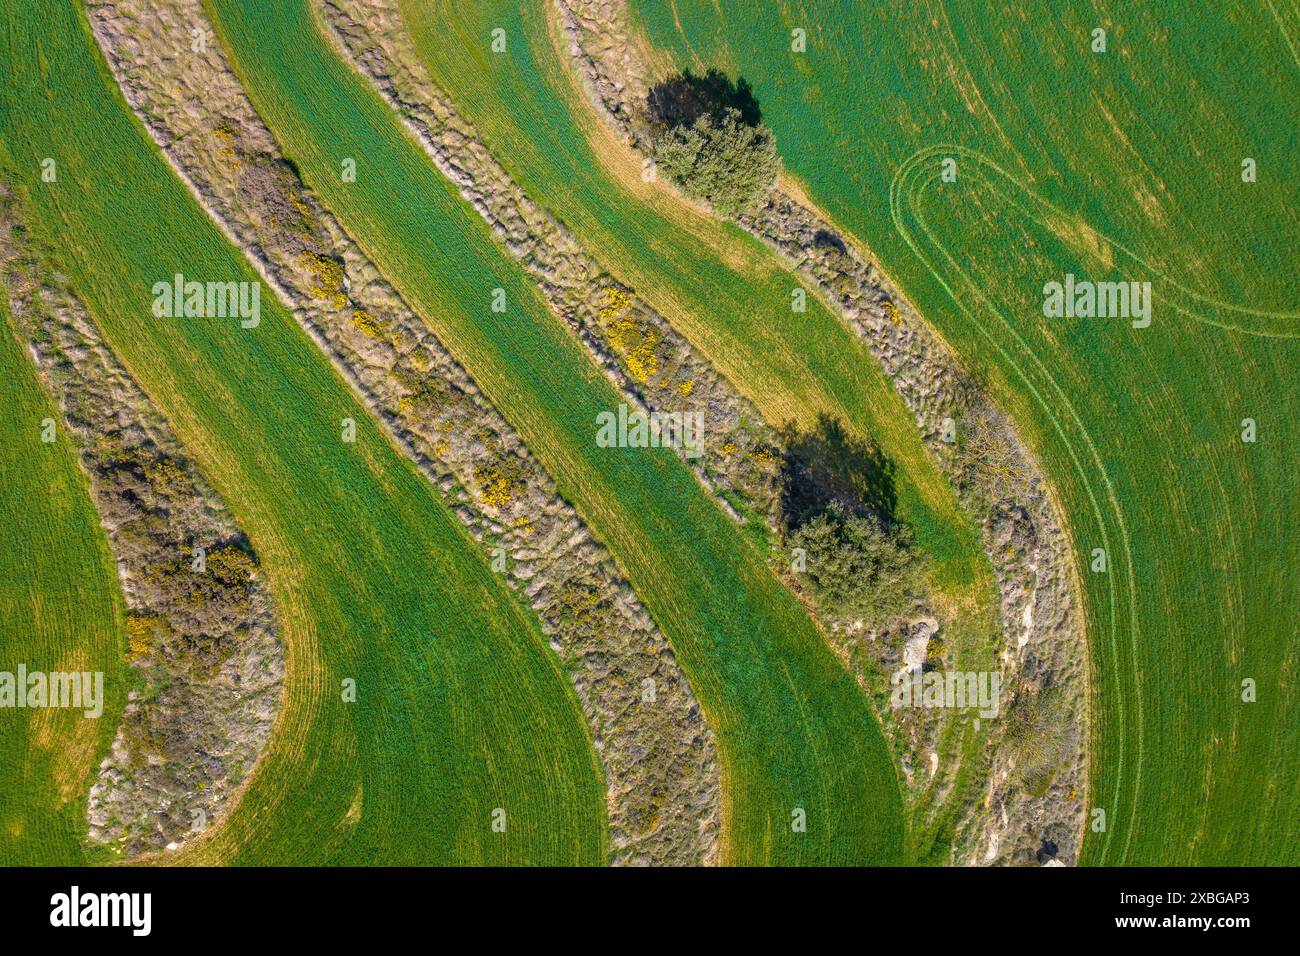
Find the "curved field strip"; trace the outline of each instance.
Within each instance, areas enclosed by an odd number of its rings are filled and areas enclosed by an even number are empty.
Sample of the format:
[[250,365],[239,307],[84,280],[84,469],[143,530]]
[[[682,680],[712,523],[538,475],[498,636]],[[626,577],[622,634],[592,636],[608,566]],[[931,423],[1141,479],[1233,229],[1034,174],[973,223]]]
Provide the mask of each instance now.
[[[303,3],[268,5],[214,0],[214,21],[251,98],[303,176],[411,305],[417,309],[516,428],[609,549],[673,645],[716,734],[724,770],[725,862],[892,862],[899,858],[903,840],[899,788],[886,746],[866,699],[839,666],[809,618],[764,566],[761,553],[746,540],[670,450],[598,449],[594,441],[596,413],[618,407],[618,395],[521,272],[492,242],[486,225],[456,194],[363,79],[335,57]],[[356,183],[342,183],[339,163],[348,156],[357,160]],[[504,289],[510,308],[500,315],[489,308],[494,287]],[[792,812],[806,810],[807,832],[792,831]],[[314,107],[328,97],[328,119]]]
[[[958,649],[959,669],[987,669],[997,625],[992,577],[973,526],[921,442],[913,419],[865,346],[813,295],[804,314],[791,311],[791,292],[803,283],[750,235],[682,203],[671,190],[642,181],[638,159],[604,126],[569,68],[548,3],[522,4],[499,0],[452,4],[442,0],[401,0],[403,18],[431,76],[528,195],[556,214],[593,254],[644,295],[752,401],[769,422],[812,429],[820,413],[842,421],[850,434],[877,441],[894,466],[899,515],[917,530],[919,545],[935,557],[933,580],[939,602],[956,615],[948,630]],[[509,47],[503,56],[488,52],[488,40],[494,28],[505,29]],[[920,853],[929,841],[914,832]]]
[[[1268,11],[1234,3],[1209,20],[1188,5],[1080,4],[1050,15],[1032,3],[888,4],[869,10],[847,3],[777,3],[764,8],[678,0],[677,18],[643,3],[637,9],[651,39],[685,64],[729,63],[752,81],[789,164],[828,213],[875,249],[887,270],[968,361],[981,365],[1040,453],[1070,514],[1088,599],[1094,673],[1093,804],[1108,811],[1108,830],[1088,833],[1085,863],[1294,863],[1300,787],[1276,776],[1296,759],[1294,627],[1277,612],[1295,601],[1296,585],[1286,577],[1296,479],[1285,452],[1300,437],[1286,383],[1298,357],[1293,259],[1300,244],[1300,187],[1289,173],[1298,141],[1291,105],[1299,92],[1288,39]],[[1069,273],[1100,280],[1151,281],[1155,303],[1152,327],[1133,330],[1126,319],[1044,319],[1042,286]],[[1108,548],[1109,573],[1088,573],[1092,547]],[[1108,31],[1108,53],[1089,51],[1090,30],[1100,24]],[[790,30],[808,29],[808,53],[790,54]],[[1244,418],[1257,419],[1262,437],[1247,444],[1239,436]],[[943,157],[957,160],[956,182],[938,178]],[[1245,677],[1260,687],[1258,703],[1240,701]],[[1242,182],[1243,156],[1256,160],[1258,181]]]
[[[485,557],[411,464],[389,445],[322,355],[272,297],[263,295],[260,325],[248,330],[227,319],[159,320],[151,316],[152,284],[173,274],[253,281],[258,277],[195,204],[118,97],[76,3],[48,2],[37,17],[5,3],[4,71],[11,79],[0,96],[5,162],[39,218],[58,262],[122,359],[222,495],[260,554],[282,615],[287,662],[286,696],[275,735],[239,806],[183,859],[193,862],[282,863],[601,863],[606,856],[602,781],[577,700],[549,652],[534,618],[490,570]],[[39,157],[57,157],[58,183],[41,183]],[[356,444],[340,443],[340,420],[355,419]],[[492,832],[492,810],[507,809],[507,832]],[[342,679],[357,681],[356,703],[342,702]],[[40,75],[17,64],[42,63]]]
[[[1133,599],[1134,579],[1131,543],[1105,465],[1065,392],[1004,318],[943,247],[942,240],[924,221],[918,225],[927,242],[945,258],[941,268],[932,263],[913,234],[909,219],[915,208],[906,166],[900,169],[890,207],[895,227],[972,324],[1000,356],[1002,368],[1014,372],[1013,388],[1025,388],[1037,407],[1037,413],[1049,423],[1054,437],[1064,448],[1089,505],[1092,532],[1109,559],[1122,554],[1124,574],[1122,585],[1105,578],[1107,605],[1105,632],[1108,643],[1111,685],[1125,689],[1108,700],[1117,728],[1100,723],[1093,730],[1094,741],[1113,740],[1114,788],[1104,806],[1129,809],[1125,838],[1130,840],[1138,803],[1144,745],[1140,673],[1130,668],[1135,658],[1140,626]],[[1126,622],[1131,655],[1129,667],[1122,666],[1118,644],[1122,604],[1130,610]],[[984,327],[984,315],[994,315],[1015,343],[1011,352]],[[1136,738],[1136,769],[1128,780],[1133,789],[1124,792],[1126,746],[1131,736]],[[1012,354],[1030,356],[1034,371],[1053,394],[1050,402]],[[918,191],[938,180],[937,165],[932,163]],[[1089,475],[1099,474],[1105,497],[1104,507]],[[1059,406],[1067,410],[1068,432],[1054,411]],[[956,290],[944,280],[945,275],[956,276],[962,287]],[[1110,842],[1104,844],[1097,862],[1104,865]],[[1073,531],[1078,537],[1087,526],[1077,520]],[[1126,710],[1136,707],[1136,720],[1129,721]],[[976,307],[967,306],[967,299],[974,299]]]
[[[996,190],[1000,199],[1046,232],[1056,232],[1058,224],[1069,221],[1070,213],[1039,196],[1022,181],[979,152],[954,144],[944,144],[919,150],[898,168],[890,193],[890,213],[896,229],[915,254],[925,258],[905,218],[917,207],[916,195],[940,181],[942,160],[949,157],[961,159],[965,176]],[[1194,320],[1220,329],[1268,338],[1300,338],[1300,310],[1265,310],[1223,301],[1191,289],[1151,265],[1136,252],[1118,241],[1081,224],[1085,241],[1106,255],[1108,268],[1114,268],[1114,253],[1118,253],[1130,268],[1153,283],[1162,303]],[[1224,321],[1214,317],[1220,313],[1227,317]]]
[[[30,671],[103,671],[105,706],[99,719],[85,719],[81,711],[0,709],[0,865],[75,865],[85,862],[86,800],[99,761],[113,739],[123,704],[124,608],[112,557],[91,500],[86,477],[67,438],[61,415],[37,379],[30,358],[14,336],[8,313],[8,297],[0,284],[0,378],[5,384],[6,405],[0,429],[0,671],[15,673],[20,663]],[[49,418],[60,424],[54,444],[41,443],[42,422]]]

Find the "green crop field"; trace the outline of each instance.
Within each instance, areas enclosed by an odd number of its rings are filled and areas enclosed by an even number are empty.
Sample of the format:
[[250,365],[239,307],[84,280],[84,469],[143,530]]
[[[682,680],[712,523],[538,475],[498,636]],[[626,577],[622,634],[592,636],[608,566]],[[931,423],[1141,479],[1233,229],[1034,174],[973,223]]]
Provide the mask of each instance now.
[[[875,255],[916,306],[987,379],[1039,453],[1065,504],[1085,582],[1092,667],[1091,807],[1106,810],[1106,830],[1088,832],[1083,861],[1098,864],[1294,863],[1300,793],[1294,773],[1279,781],[1272,772],[1295,763],[1295,625],[1276,609],[1294,605],[1295,408],[1286,391],[1300,357],[1300,304],[1294,272],[1300,241],[1300,185],[1296,178],[1299,16],[1294,3],[1228,3],[1210,11],[1196,3],[887,3],[676,0],[632,5],[650,44],[682,66],[722,68],[751,81],[788,170],[829,216]],[[1151,327],[1134,329],[1128,320],[1044,318],[1043,286],[1070,273],[1095,280],[1151,282],[1154,299]],[[1108,551],[1109,571],[1091,573],[1094,548]],[[807,52],[791,51],[795,29],[806,30]],[[1247,418],[1257,422],[1257,442],[1240,438]],[[1242,702],[1245,679],[1256,682],[1258,701]],[[1254,159],[1258,179],[1243,181],[1245,159]],[[1094,51],[1096,28],[1106,30],[1105,51]]]
[[[110,677],[122,674],[122,604],[112,560],[81,470],[61,428],[56,443],[41,444],[42,423],[59,415],[8,326],[0,333],[0,377],[5,382],[6,408],[0,424],[0,582],[0,643],[8,663],[22,660],[31,671],[102,671],[106,674],[104,710],[99,720],[85,720],[81,712],[44,710],[9,712],[0,724],[0,788],[0,859],[10,864],[73,865],[83,861],[84,810],[94,770],[115,732],[123,703],[121,681]],[[7,306],[0,302],[0,320],[7,319]]]
[[[1300,330],[1300,0],[346,0],[0,0],[0,242],[0,867],[96,867],[85,887],[159,878],[149,866],[220,867],[248,898],[297,911],[318,873],[257,890],[258,867],[585,867],[677,864],[891,868],[860,900],[934,909],[936,931],[961,930],[966,903],[1027,932],[1102,886],[1081,930],[1135,888],[1103,867],[1300,866],[1300,646],[1296,628]],[[456,897],[401,871],[347,882],[348,910],[326,923],[434,925]],[[602,417],[628,404],[678,410],[718,428],[698,462],[655,422],[649,447],[602,436]],[[261,289],[259,321],[157,313],[155,287],[179,274],[212,287]],[[582,889],[551,909],[598,932],[602,913],[661,937],[677,915],[605,877],[605,896]],[[103,716],[20,698],[19,672],[103,672]],[[216,891],[189,891],[194,869],[167,875],[157,912],[214,924]],[[1083,865],[1037,899],[988,867]],[[1074,288],[1130,289],[1137,314],[1076,315]],[[97,357],[66,295],[74,297],[143,398]],[[938,890],[934,866],[983,866],[988,878]],[[0,893],[0,910],[50,893],[26,870],[23,894]],[[139,419],[151,404],[184,454]]]
[[[259,327],[242,330],[237,322],[155,320],[150,311],[152,282],[175,273],[255,279],[241,253],[229,246],[168,168],[115,89],[76,3],[48,2],[37,17],[6,4],[0,117],[5,175],[36,211],[41,232],[111,343],[221,494],[262,557],[278,606],[289,675],[275,737],[240,805],[191,855],[197,861],[251,863],[601,863],[606,855],[602,780],[591,742],[569,682],[545,645],[539,628],[427,483],[386,441],[312,342],[268,295]],[[33,637],[32,660],[78,651],[109,663],[126,648],[102,649],[121,607],[105,576],[103,547],[65,505],[62,521],[71,528],[65,564],[80,590],[103,586],[77,606],[78,620],[50,618]],[[5,598],[29,616],[63,597],[68,583],[37,564],[4,584],[40,592],[25,609],[22,592]],[[6,507],[27,483],[70,489],[76,482],[53,461],[6,489]],[[66,861],[70,832],[23,852]],[[6,421],[7,457],[32,430],[26,415]],[[338,442],[343,416],[357,420],[356,445]],[[40,158],[57,158],[58,182],[40,181]],[[506,807],[511,824],[505,833],[492,832],[491,813]],[[341,680],[357,680],[357,702],[342,703]],[[49,825],[71,832],[73,807]],[[42,799],[42,789],[23,789],[24,802]],[[5,804],[6,842],[14,836]]]
[[[616,558],[671,643],[718,738],[724,785],[724,855],[729,862],[887,862],[899,859],[902,841],[900,794],[889,752],[866,698],[836,661],[812,621],[764,565],[763,558],[670,451],[601,450],[593,440],[597,412],[618,407],[619,396],[513,261],[491,241],[487,226],[457,194],[365,81],[337,57],[317,30],[305,3],[263,4],[218,0],[210,5],[219,34],[254,104],[311,186],[408,301],[435,330],[555,478],[560,488]],[[343,183],[337,170],[344,156],[357,159],[356,183]],[[492,289],[504,288],[511,308],[501,315],[489,310]],[[792,832],[789,822],[796,808],[807,811],[807,833]],[[332,106],[327,115],[315,107],[326,97]]]
[[[987,668],[996,631],[994,584],[974,527],[957,506],[953,492],[922,445],[912,418],[864,345],[814,297],[804,313],[791,313],[791,292],[801,281],[741,229],[685,206],[664,189],[643,182],[629,152],[616,146],[586,101],[549,26],[548,5],[489,0],[468,6],[435,0],[403,0],[402,14],[429,74],[529,196],[555,213],[593,254],[646,297],[753,401],[770,423],[812,429],[819,414],[832,416],[851,434],[876,441],[894,466],[898,516],[916,531],[920,547],[934,557],[933,584],[939,601],[954,611],[953,633],[960,665],[973,670]],[[504,57],[490,53],[485,41],[497,27],[513,40]],[[910,833],[914,853],[924,855],[934,834]],[[950,747],[974,746],[975,735]]]

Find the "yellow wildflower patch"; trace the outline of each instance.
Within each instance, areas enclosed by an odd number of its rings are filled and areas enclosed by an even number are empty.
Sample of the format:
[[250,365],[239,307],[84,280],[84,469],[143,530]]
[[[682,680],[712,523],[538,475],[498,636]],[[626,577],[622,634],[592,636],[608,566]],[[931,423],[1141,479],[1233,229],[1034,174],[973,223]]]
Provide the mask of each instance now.
[[153,650],[154,639],[162,623],[158,617],[137,615],[129,615],[126,620],[126,627],[128,639],[129,659],[133,661],[139,661],[149,656]]
[[634,296],[615,287],[610,287],[606,291],[608,299],[608,304],[600,309],[598,315],[601,322],[607,324],[632,303]]
[[328,301],[336,308],[342,308],[348,300],[343,292],[344,272],[342,264],[338,260],[315,253],[304,253],[300,258],[300,265],[312,277],[312,284],[308,289],[315,298]]
[[146,477],[160,494],[167,497],[189,493],[192,489],[191,482],[187,473],[171,458],[162,457],[145,466]]
[[490,507],[499,510],[505,507],[512,500],[511,485],[508,479],[503,477],[494,477],[484,485],[482,496],[485,503]]
[[500,510],[510,503],[521,488],[524,476],[522,466],[516,461],[501,457],[497,462],[489,466],[476,469],[476,478],[480,487],[482,500],[487,506]]
[[379,338],[382,333],[382,327],[377,319],[370,313],[362,309],[355,309],[352,314],[352,325],[364,334],[372,338]]
[[633,294],[611,287],[606,290],[608,304],[599,310],[598,315],[602,323],[607,328],[612,346],[624,359],[630,373],[637,382],[645,383],[656,374],[659,368],[658,355],[654,352],[662,337],[660,331],[652,326],[643,326],[631,317],[618,318],[633,302]]
[[636,381],[646,383],[658,370],[658,357],[655,350],[661,339],[661,332],[652,326],[642,327],[630,319],[624,319],[615,323],[610,330],[610,340],[615,349],[622,354],[631,374]]
[[247,553],[236,547],[228,545],[207,554],[207,571],[219,581],[225,584],[239,584],[248,582],[255,572],[256,565]]

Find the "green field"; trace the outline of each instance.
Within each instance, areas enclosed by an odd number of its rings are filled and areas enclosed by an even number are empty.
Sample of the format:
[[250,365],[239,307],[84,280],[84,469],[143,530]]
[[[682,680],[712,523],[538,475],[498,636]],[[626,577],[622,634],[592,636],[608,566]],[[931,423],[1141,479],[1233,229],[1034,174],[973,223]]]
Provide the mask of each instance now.
[[[638,164],[612,140],[589,105],[548,25],[550,4],[519,4],[504,0],[452,4],[442,0],[402,0],[403,19],[430,75],[524,191],[562,219],[588,250],[641,293],[758,407],[769,423],[812,430],[820,413],[842,422],[849,434],[876,441],[893,466],[898,515],[916,531],[919,546],[934,557],[933,582],[939,603],[954,614],[947,637],[957,651],[957,667],[974,670],[989,668],[997,626],[994,583],[975,528],[959,509],[951,488],[922,444],[914,421],[866,348],[817,298],[809,297],[807,313],[791,313],[791,290],[802,284],[759,243],[737,228],[685,207],[668,190],[642,182]],[[937,836],[946,855],[946,833],[911,832],[912,853],[924,855]],[[506,55],[491,54],[487,41],[494,27],[505,28],[509,43]]]
[[[1229,0],[1211,12],[1192,0],[912,0],[632,0],[633,24],[657,70],[718,68],[750,82],[784,160],[783,182],[875,260],[1012,417],[1054,485],[1077,561],[1088,640],[1088,821],[1084,865],[1300,865],[1295,536],[1300,411],[1292,395],[1300,356],[1300,119],[1300,0]],[[617,845],[595,734],[527,599],[491,569],[487,553],[265,285],[256,329],[228,319],[154,318],[152,286],[165,278],[258,281],[251,263],[196,203],[118,91],[77,0],[0,0],[0,182],[15,191],[26,226],[248,536],[276,604],[287,669],[281,710],[264,757],[228,816],[166,861],[187,864],[604,865]],[[509,422],[614,560],[671,645],[719,748],[723,864],[855,865],[947,862],[958,816],[985,810],[973,759],[955,786],[910,798],[870,698],[832,650],[834,642],[774,572],[771,534],[759,521],[735,522],[671,449],[599,448],[596,417],[627,400],[400,119],[321,31],[319,0],[202,0],[222,49],[287,161]],[[797,275],[753,237],[640,176],[640,159],[603,123],[580,86],[550,0],[396,0],[428,74],[528,196],[559,217],[590,254],[667,318],[772,424],[810,430],[827,415],[888,459],[900,516],[931,560],[930,582],[954,669],[987,670],[1000,650],[996,585],[978,533],[868,348],[817,295],[792,313]],[[85,800],[137,673],[126,665],[123,589],[83,471],[0,294],[0,441],[0,670],[104,670],[105,715],[0,709],[0,865],[112,863],[86,840]],[[1091,280],[1151,283],[1152,323],[1045,315],[1044,283]],[[951,719],[939,749],[945,762],[976,756],[990,729]],[[60,422],[58,441],[40,442],[42,419]],[[505,30],[507,51],[489,51],[494,29]],[[355,420],[356,443],[341,441],[342,420]]]
[[[620,397],[514,262],[492,242],[486,224],[457,195],[366,82],[338,58],[314,26],[306,3],[264,4],[217,0],[209,4],[220,36],[256,106],[308,183],[508,418],[597,535],[610,549],[671,643],[717,736],[723,774],[724,859],[732,863],[887,863],[900,859],[903,839],[899,787],[886,744],[866,698],[839,665],[811,620],[765,566],[763,558],[670,451],[598,449],[594,441],[596,414],[617,406]],[[502,315],[488,309],[493,287],[505,288],[511,308]],[[342,183],[337,171],[344,156],[357,160],[357,182]],[[796,807],[807,811],[807,833],[792,832],[790,822]]]
[[[170,171],[118,94],[75,2],[52,0],[34,11],[0,3],[7,41],[0,52],[0,163],[33,212],[34,225],[124,363],[171,423],[179,440],[216,487],[257,550],[277,602],[288,669],[285,698],[272,743],[238,808],[186,856],[193,861],[249,863],[603,863],[607,854],[603,780],[576,697],[535,622],[420,473],[391,447],[315,346],[268,293],[256,330],[221,320],[158,321],[150,315],[152,282],[175,273],[255,281],[243,256],[226,242]],[[31,663],[81,651],[111,672],[122,645],[111,647],[121,604],[104,550],[79,502],[54,515],[42,487],[82,491],[63,448],[29,452],[30,418],[42,405],[28,374],[13,369],[15,417],[6,420],[6,477],[16,456],[23,460],[3,489],[6,518],[22,508],[32,521],[6,522],[6,535],[24,532],[1,560],[29,562],[3,581],[15,628],[34,616],[46,617],[21,651]],[[69,862],[76,853],[76,802],[33,829],[39,841],[9,855],[16,825],[5,800],[5,862]],[[17,805],[50,800],[38,753]],[[14,710],[0,714],[5,761],[15,752]],[[356,445],[338,441],[344,416],[357,420]],[[57,158],[58,182],[41,182],[40,159]],[[342,703],[340,681],[357,680],[357,703]],[[0,352],[8,381],[18,354],[7,343]],[[507,809],[507,832],[492,832],[491,812]]]
[[[1107,811],[1107,830],[1088,834],[1083,861],[1095,864],[1295,864],[1300,821],[1300,781],[1283,771],[1297,759],[1295,628],[1285,613],[1300,596],[1293,573],[1298,421],[1287,391],[1300,357],[1300,304],[1294,272],[1300,245],[1300,185],[1297,181],[1300,10],[1293,2],[1229,3],[1212,12],[1192,2],[974,3],[740,2],[733,0],[633,4],[651,44],[683,66],[724,68],[751,81],[788,169],[832,219],[867,247],[970,365],[985,376],[1038,452],[1064,501],[1085,582],[1092,670],[1091,805]],[[1153,325],[1137,330],[1125,319],[1046,319],[1042,311],[1042,286],[1071,272],[1095,280],[1152,282]],[[1109,572],[1089,572],[1092,549],[1108,550]],[[791,30],[807,30],[807,53],[791,53]],[[1108,31],[1105,53],[1090,50],[1094,27]],[[1257,443],[1239,437],[1246,417],[1258,422]],[[1258,702],[1240,701],[1245,678],[1257,682]],[[1242,160],[1256,161],[1258,181],[1242,182]],[[947,157],[957,160],[955,182],[940,178]]]
[[[85,805],[93,775],[117,728],[123,702],[123,606],[115,568],[86,483],[50,395],[38,381],[30,358],[8,327],[7,296],[0,304],[0,377],[5,383],[6,406],[0,425],[0,621],[0,670],[14,673],[21,662],[30,671],[103,671],[105,706],[99,719],[86,719],[80,710],[5,710],[0,713],[0,860],[9,865],[75,865],[84,861]],[[41,443],[42,422],[49,417],[60,423],[55,444]]]

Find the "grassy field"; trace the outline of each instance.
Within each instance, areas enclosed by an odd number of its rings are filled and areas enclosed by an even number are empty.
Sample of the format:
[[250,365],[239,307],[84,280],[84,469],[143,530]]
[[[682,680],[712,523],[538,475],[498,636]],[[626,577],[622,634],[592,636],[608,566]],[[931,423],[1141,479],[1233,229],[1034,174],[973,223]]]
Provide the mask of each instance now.
[[[82,671],[104,672],[104,711],[98,719],[85,719],[82,711],[0,709],[0,863],[7,865],[74,865],[84,862],[85,805],[94,773],[115,732],[123,703],[123,606],[115,568],[86,481],[67,439],[60,413],[39,381],[26,351],[10,331],[7,298],[0,296],[0,377],[5,383],[5,405],[0,421],[0,607],[0,669],[14,674],[21,663],[31,672]],[[41,423],[48,417],[59,423],[57,442],[41,443]]]
[[[366,83],[337,57],[317,32],[305,3],[264,4],[217,0],[209,6],[246,89],[304,178],[459,359],[555,477],[561,489],[612,552],[669,639],[717,736],[724,776],[724,858],[731,863],[889,863],[901,858],[903,834],[898,784],[881,731],[865,698],[838,664],[807,615],[765,567],[762,553],[746,540],[671,452],[596,448],[596,413],[616,407],[620,398],[519,269],[491,240],[486,224],[458,196]],[[344,156],[357,160],[357,182],[342,183],[337,171]],[[510,307],[503,315],[489,311],[495,287],[505,289]],[[791,832],[792,812],[806,810],[807,832]]]
[[[223,320],[156,320],[150,315],[151,284],[176,272],[217,279],[257,279],[241,254],[226,242],[167,167],[116,91],[76,2],[53,0],[38,5],[0,4],[7,43],[0,50],[0,163],[22,191],[43,236],[113,347],[166,417],[253,541],[277,601],[288,667],[285,700],[272,742],[240,805],[185,858],[199,863],[602,863],[606,857],[603,782],[572,688],[545,644],[539,628],[423,477],[390,446],[315,346],[268,293],[256,330]],[[31,553],[32,567],[5,580],[5,606],[21,614],[80,615],[79,635],[60,630],[59,648],[33,648],[29,660],[77,653],[121,613],[102,547],[72,508],[57,523],[42,510],[40,486],[78,487],[67,466],[33,451],[22,454],[20,477],[4,484],[6,517],[21,509],[35,518],[6,524],[6,563]],[[24,383],[6,403],[6,473],[25,442],[36,400]],[[77,821],[65,809],[50,842],[23,846],[19,859],[62,862],[72,855]],[[338,441],[343,417],[356,419],[356,445]],[[40,159],[58,160],[58,182],[41,182]],[[357,703],[342,703],[341,680],[357,680]],[[507,809],[506,833],[492,832],[491,812]],[[7,345],[0,353],[6,371],[20,360]],[[74,582],[48,570],[56,563],[80,575]],[[48,800],[35,786],[22,791],[23,801]],[[63,607],[75,582],[73,611]]]
[[[805,314],[791,312],[791,291],[802,283],[748,234],[680,202],[668,189],[641,181],[639,164],[597,117],[568,67],[565,44],[557,42],[546,4],[520,4],[507,0],[452,3],[442,0],[401,0],[402,16],[432,78],[480,133],[487,146],[528,194],[561,218],[589,250],[665,315],[777,426],[790,422],[810,431],[821,413],[843,422],[849,435],[876,441],[893,465],[899,516],[916,530],[919,545],[934,557],[932,581],[940,604],[955,615],[946,635],[956,649],[958,669],[989,669],[997,627],[994,583],[975,528],[957,506],[952,490],[925,450],[911,416],[863,344],[812,295]],[[944,839],[940,813],[938,830],[914,829],[909,852],[922,856]],[[488,37],[499,26],[510,40],[505,56],[489,53]],[[977,735],[971,731],[964,741],[949,740],[951,748],[974,745]]]
[[[1040,453],[1070,517],[1087,591],[1092,668],[1092,805],[1107,811],[1107,830],[1088,833],[1084,861],[1099,864],[1297,863],[1300,784],[1287,770],[1297,759],[1295,628],[1286,612],[1300,596],[1294,577],[1296,407],[1286,388],[1300,357],[1300,303],[1293,270],[1300,244],[1300,194],[1293,161],[1300,141],[1294,106],[1300,91],[1300,13],[1294,3],[1225,3],[1212,16],[1195,3],[900,3],[677,0],[669,4],[633,4],[651,43],[681,65],[722,67],[750,79],[789,170],[830,217],[868,247],[918,307],[989,381]],[[1153,323],[1136,329],[1125,319],[1045,319],[1042,286],[1071,272],[1083,279],[1152,282]],[[1109,571],[1090,573],[1092,549],[1108,550]],[[791,53],[791,30],[807,30],[807,53]],[[1246,677],[1258,684],[1257,703],[1240,700]],[[1240,439],[1245,418],[1257,421],[1258,441]],[[1106,30],[1106,52],[1092,52],[1093,29]],[[1245,158],[1256,161],[1257,182],[1242,181]],[[956,160],[956,180],[941,178],[945,158]]]

